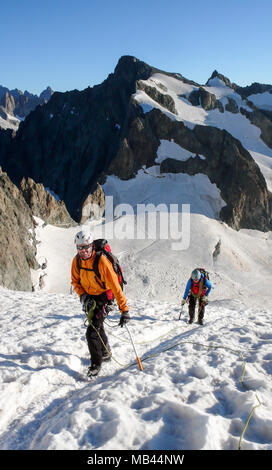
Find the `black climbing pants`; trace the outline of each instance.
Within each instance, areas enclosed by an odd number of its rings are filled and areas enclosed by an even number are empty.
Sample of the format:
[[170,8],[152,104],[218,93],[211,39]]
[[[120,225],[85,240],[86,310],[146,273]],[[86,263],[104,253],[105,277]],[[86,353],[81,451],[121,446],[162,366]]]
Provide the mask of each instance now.
[[103,355],[105,355],[109,349],[109,345],[107,336],[104,329],[104,321],[106,316],[107,310],[107,302],[105,302],[103,296],[100,300],[100,296],[92,296],[96,302],[97,305],[94,311],[94,315],[91,324],[87,326],[86,337],[92,365],[100,366],[102,362]]
[[[107,349],[109,349],[108,340],[107,336],[104,329],[103,322],[98,326],[94,320],[93,325],[89,325],[86,332],[86,337],[92,365],[100,366],[102,362],[103,355],[105,355],[106,351],[104,344],[106,345]],[[92,327],[95,326],[96,330]]]
[[[195,316],[195,312],[196,304],[198,299],[192,295],[190,295],[189,298],[189,318],[193,320]],[[205,303],[202,302],[200,297],[199,301],[198,312],[198,320],[203,320],[205,311]]]

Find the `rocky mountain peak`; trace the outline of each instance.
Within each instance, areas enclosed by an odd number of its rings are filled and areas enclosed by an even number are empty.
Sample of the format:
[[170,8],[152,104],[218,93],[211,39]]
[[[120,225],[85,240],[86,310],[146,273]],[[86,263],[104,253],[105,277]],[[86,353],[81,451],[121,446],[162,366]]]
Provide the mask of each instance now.
[[54,92],[50,86],[48,86],[45,90],[41,92],[39,96],[39,101],[40,99],[41,103],[45,103],[49,101]]
[[144,80],[148,79],[152,72],[152,67],[140,60],[135,57],[126,55],[121,57],[118,62],[115,68],[114,73],[117,77],[122,77],[129,81],[131,80],[136,81],[140,79]]
[[209,82],[215,78],[217,78],[221,80],[221,81],[225,83],[225,85],[231,88],[233,88],[233,84],[231,82],[227,77],[220,73],[216,70],[215,69],[211,76],[206,83],[206,85],[209,85]]

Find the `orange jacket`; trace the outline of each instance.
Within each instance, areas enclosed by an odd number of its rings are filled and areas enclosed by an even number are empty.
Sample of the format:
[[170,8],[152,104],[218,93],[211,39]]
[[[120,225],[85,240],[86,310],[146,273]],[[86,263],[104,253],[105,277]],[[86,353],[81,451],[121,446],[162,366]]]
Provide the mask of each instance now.
[[[110,261],[103,255],[99,259],[98,267],[102,282],[104,283],[105,287],[100,286],[96,279],[95,271],[87,271],[83,269],[78,270],[76,256],[73,259],[71,271],[71,283],[79,297],[84,293],[87,293],[91,295],[100,295],[107,290],[111,289],[121,312],[128,311],[127,303],[115,272]],[[95,253],[93,251],[91,258],[85,260],[81,259],[81,268],[93,269],[93,264]]]

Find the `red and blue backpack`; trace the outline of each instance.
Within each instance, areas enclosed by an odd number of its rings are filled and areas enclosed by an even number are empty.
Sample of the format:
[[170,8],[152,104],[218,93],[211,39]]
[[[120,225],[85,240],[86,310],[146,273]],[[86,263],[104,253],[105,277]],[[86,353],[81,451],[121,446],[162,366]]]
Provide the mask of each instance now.
[[203,276],[196,284],[196,282],[192,280],[191,294],[195,297],[198,298],[204,295],[207,289],[207,288],[205,285],[205,280],[208,279],[209,281],[209,273],[203,268],[195,268],[203,274]]

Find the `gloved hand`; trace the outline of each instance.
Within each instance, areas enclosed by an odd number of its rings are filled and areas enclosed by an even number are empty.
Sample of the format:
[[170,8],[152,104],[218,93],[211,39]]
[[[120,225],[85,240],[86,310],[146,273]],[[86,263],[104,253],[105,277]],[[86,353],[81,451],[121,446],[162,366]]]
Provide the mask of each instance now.
[[124,312],[122,312],[121,315],[120,319],[119,326],[123,327],[123,325],[129,322],[131,318],[128,311]]
[[186,299],[182,299],[181,304],[182,307],[186,302]]
[[207,305],[208,304],[208,300],[207,296],[204,295],[202,298],[201,302],[205,305]]

